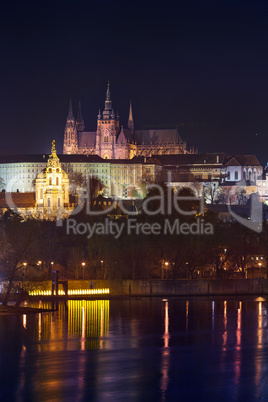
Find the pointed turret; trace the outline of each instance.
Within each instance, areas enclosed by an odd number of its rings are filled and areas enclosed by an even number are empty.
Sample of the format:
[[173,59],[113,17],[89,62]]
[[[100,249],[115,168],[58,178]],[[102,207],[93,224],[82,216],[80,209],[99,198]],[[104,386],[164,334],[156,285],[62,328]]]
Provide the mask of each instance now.
[[110,93],[109,80],[108,82],[106,94],[106,101],[110,101]]
[[109,82],[108,82],[106,94],[105,107],[103,113],[103,119],[109,119],[111,117],[112,107],[111,96]]
[[78,152],[78,147],[77,132],[76,123],[73,115],[72,102],[70,99],[68,116],[67,116],[64,135],[64,139],[63,152],[65,154],[77,154]]
[[124,132],[123,125],[121,125],[121,130],[118,136],[117,141],[118,144],[125,144],[127,141],[126,137]]
[[72,104],[72,100],[70,98],[69,110],[67,118],[69,120],[74,119],[73,112]]
[[134,130],[134,123],[133,119],[132,106],[132,102],[130,101],[129,115],[128,122],[128,127],[131,133],[133,134]]
[[82,115],[81,108],[81,104],[79,100],[78,113],[76,121],[76,124],[77,132],[83,132],[85,129],[84,121]]

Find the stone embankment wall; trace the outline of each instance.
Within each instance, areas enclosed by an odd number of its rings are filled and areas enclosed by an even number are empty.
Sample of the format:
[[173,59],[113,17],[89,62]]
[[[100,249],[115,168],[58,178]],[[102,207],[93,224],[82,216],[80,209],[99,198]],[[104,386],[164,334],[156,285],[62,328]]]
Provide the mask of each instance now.
[[[248,279],[226,280],[209,280],[178,280],[174,281],[170,280],[125,280],[121,281],[109,280],[92,280],[95,289],[106,288],[110,288],[110,296],[197,296],[220,295],[268,295],[268,279]],[[68,289],[89,289],[91,281],[85,280],[70,280],[68,283]],[[43,283],[38,282],[38,288],[44,290],[51,290],[51,282],[48,281]]]

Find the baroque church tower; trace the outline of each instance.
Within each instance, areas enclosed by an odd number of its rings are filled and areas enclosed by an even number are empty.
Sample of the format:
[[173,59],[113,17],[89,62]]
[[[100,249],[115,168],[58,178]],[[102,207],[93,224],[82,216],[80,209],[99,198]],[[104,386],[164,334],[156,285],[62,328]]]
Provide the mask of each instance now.
[[111,159],[115,158],[115,149],[117,136],[119,132],[119,116],[114,114],[114,110],[112,107],[111,97],[109,83],[108,84],[106,94],[105,106],[103,112],[99,111],[97,122],[96,145],[96,154],[100,155],[103,159]]
[[36,181],[36,202],[37,208],[46,214],[50,214],[55,215],[65,207],[69,202],[69,179],[67,173],[62,169],[61,164],[56,152],[55,143],[53,139],[51,153],[48,159],[46,168],[41,171],[37,176]]
[[78,118],[81,119],[76,122],[74,117],[73,114],[72,103],[70,100],[69,111],[66,122],[64,134],[64,140],[63,153],[66,154],[77,154],[78,152],[78,144],[77,133],[78,129],[79,129],[83,127],[82,132],[84,128],[83,124],[84,124],[81,113],[80,107],[79,106],[79,111]]

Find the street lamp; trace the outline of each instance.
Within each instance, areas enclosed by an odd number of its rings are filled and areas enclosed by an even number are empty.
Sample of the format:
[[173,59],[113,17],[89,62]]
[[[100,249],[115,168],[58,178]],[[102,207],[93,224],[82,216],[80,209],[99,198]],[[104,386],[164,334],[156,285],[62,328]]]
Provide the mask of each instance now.
[[23,265],[23,269],[24,267],[23,272],[22,287],[22,291],[24,291],[24,285],[25,275],[25,271],[27,264],[27,262],[24,262]]
[[84,279],[84,274],[85,262],[82,262],[83,272],[83,281]]

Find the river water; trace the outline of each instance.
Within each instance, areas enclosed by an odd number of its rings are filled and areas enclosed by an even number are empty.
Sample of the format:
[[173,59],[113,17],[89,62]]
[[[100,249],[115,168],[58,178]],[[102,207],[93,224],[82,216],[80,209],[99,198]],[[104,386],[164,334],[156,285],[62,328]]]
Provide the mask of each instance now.
[[[236,299],[177,299],[145,298],[127,300],[69,301],[66,306],[62,302],[57,312],[19,316],[0,316],[0,401],[115,401],[253,401],[268,401],[268,302],[262,298],[240,300]],[[40,303],[40,307],[49,308],[49,303]]]

